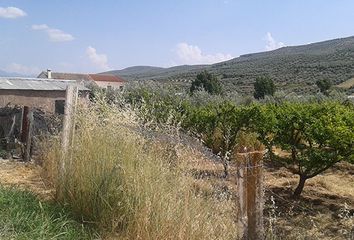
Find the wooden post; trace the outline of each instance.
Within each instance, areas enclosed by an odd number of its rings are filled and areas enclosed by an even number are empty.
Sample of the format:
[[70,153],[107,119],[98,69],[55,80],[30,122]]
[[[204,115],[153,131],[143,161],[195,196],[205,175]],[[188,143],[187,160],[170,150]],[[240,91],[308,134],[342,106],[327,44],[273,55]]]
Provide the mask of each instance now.
[[28,108],[28,113],[26,117],[27,119],[27,131],[25,145],[24,161],[30,161],[31,159],[31,153],[32,135],[32,130],[34,118],[33,116],[33,112],[32,110]]
[[252,239],[257,240],[264,239],[263,214],[263,199],[264,195],[263,188],[263,165],[262,167],[264,151],[253,151],[255,152],[239,153],[237,155],[237,180],[238,202],[238,209],[237,220],[241,239]]
[[238,238],[241,239],[245,239],[247,236],[247,207],[246,202],[247,204],[246,185],[247,181],[246,178],[247,170],[246,168],[247,164],[245,156],[243,156],[237,155],[237,171],[236,175],[237,183],[237,212],[238,210],[237,218],[237,222],[239,235]]
[[24,143],[27,141],[28,135],[28,119],[29,107],[24,105],[22,113],[21,130],[21,142]]
[[78,87],[74,85],[68,85],[66,91],[66,96],[64,114],[63,126],[62,137],[62,146],[63,156],[61,160],[60,169],[61,167],[61,173],[64,174],[65,172],[65,159],[68,149],[69,146],[71,146],[71,139],[73,128],[73,121],[72,123],[73,116],[73,112],[75,108],[76,101],[78,93]]

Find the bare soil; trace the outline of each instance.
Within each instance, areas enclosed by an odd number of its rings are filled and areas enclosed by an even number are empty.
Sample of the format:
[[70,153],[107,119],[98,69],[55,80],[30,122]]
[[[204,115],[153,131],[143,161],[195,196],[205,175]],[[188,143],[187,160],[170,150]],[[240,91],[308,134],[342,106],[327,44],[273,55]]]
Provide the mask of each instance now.
[[22,189],[31,191],[44,200],[48,200],[53,199],[54,189],[50,188],[49,186],[41,176],[42,172],[42,168],[39,166],[31,162],[28,163],[11,160],[6,160],[0,159],[0,184],[7,186],[14,186]]
[[[264,166],[265,194],[265,205],[264,210],[265,222],[267,233],[267,238],[272,239],[345,239],[354,240],[354,165],[345,162],[337,164],[332,168],[321,174],[311,179],[307,180],[304,190],[299,199],[294,199],[292,194],[298,182],[298,176],[293,174],[286,168],[280,165],[265,162]],[[196,190],[203,192],[207,195],[236,197],[236,180],[234,175],[232,174],[226,179],[222,178],[223,174],[223,168],[221,162],[211,161],[199,152],[194,152],[189,154],[189,166],[190,170],[196,179]],[[278,156],[284,157],[288,154],[279,150],[279,149],[275,151]],[[231,165],[230,173],[234,173],[235,169]]]

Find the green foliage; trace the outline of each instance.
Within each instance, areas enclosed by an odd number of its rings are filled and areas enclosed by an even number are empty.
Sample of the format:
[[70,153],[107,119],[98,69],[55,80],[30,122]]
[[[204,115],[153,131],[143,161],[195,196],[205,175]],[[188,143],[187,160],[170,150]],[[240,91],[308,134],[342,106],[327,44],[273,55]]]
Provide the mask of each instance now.
[[322,80],[317,80],[316,83],[317,86],[323,94],[328,95],[328,92],[332,85],[331,81],[327,79],[320,79]]
[[270,155],[272,155],[272,146],[276,145],[292,153],[289,160],[297,167],[291,169],[300,176],[299,185],[295,191],[295,195],[300,195],[306,180],[319,174],[331,167],[336,163],[340,161],[345,161],[354,162],[354,110],[352,105],[345,105],[335,102],[328,102],[324,101],[318,103],[288,102],[277,104],[257,105],[253,107],[251,115],[251,123],[249,126],[252,130],[258,133],[260,141],[267,146]]
[[249,118],[249,123],[248,127],[251,131],[256,132],[258,136],[258,140],[264,144],[267,148],[270,159],[273,160],[273,155],[272,148],[274,145],[274,139],[276,135],[276,127],[278,123],[278,120],[276,116],[276,111],[278,107],[274,104],[270,104],[262,105],[258,104],[251,107],[249,113],[248,112]]
[[35,197],[32,193],[2,186],[0,184],[0,239],[81,239],[94,239],[95,237],[85,228],[77,222],[71,219],[67,211],[56,205],[42,202]]
[[272,79],[268,77],[257,77],[255,82],[254,85],[254,97],[257,99],[262,99],[266,96],[273,96],[276,90],[275,85]]
[[275,142],[284,149],[291,151],[291,157],[292,163],[297,165],[294,172],[300,176],[300,181],[298,186],[294,193],[296,195],[300,195],[304,184],[306,180],[319,174],[331,167],[336,163],[340,161],[354,161],[354,112],[351,106],[348,107],[335,102],[322,102],[320,103],[286,103],[279,106],[276,111],[277,124],[275,126],[276,135]]
[[[199,107],[191,107],[185,120],[183,127],[194,133],[202,139],[206,145],[212,149],[214,153],[224,156],[230,151],[232,150],[236,143],[236,138],[238,133],[245,124],[245,112],[243,108],[240,108],[228,101],[215,105],[211,104]],[[217,142],[220,144],[215,144]]]
[[[169,124],[174,121],[168,121],[168,119],[176,119],[175,124],[203,140],[204,144],[222,157],[226,166],[229,153],[237,146],[237,135],[243,131],[253,132],[257,133],[258,140],[267,147],[269,155],[273,160],[272,146],[277,146],[292,153],[289,159],[292,164],[291,169],[296,165],[294,173],[299,174],[301,178],[306,180],[319,174],[339,161],[353,161],[353,133],[354,126],[353,105],[348,102],[342,104],[323,96],[323,100],[316,98],[304,98],[288,101],[274,99],[262,104],[258,103],[244,106],[222,99],[216,101],[200,100],[196,101],[192,97],[180,97],[169,94],[159,94],[155,92],[148,96],[142,105],[144,119],[161,124]],[[228,170],[225,166],[225,175]]]
[[195,91],[200,90],[204,90],[213,95],[217,95],[222,93],[222,89],[220,81],[218,80],[216,76],[206,71],[203,71],[197,75],[195,80],[192,83],[190,88],[190,92],[193,94]]

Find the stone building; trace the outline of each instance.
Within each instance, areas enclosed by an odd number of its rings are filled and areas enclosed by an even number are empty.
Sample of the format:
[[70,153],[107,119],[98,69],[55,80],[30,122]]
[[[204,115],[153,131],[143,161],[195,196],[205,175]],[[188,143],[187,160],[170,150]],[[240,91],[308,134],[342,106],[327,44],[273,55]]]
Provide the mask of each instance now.
[[20,78],[9,77],[5,78],[0,78],[0,107],[11,106],[24,106],[41,109],[45,112],[56,113],[63,113],[65,99],[66,89],[68,85],[78,85],[79,89],[79,96],[82,98],[88,99],[89,93],[89,89],[79,84],[75,81],[67,80],[31,78]]

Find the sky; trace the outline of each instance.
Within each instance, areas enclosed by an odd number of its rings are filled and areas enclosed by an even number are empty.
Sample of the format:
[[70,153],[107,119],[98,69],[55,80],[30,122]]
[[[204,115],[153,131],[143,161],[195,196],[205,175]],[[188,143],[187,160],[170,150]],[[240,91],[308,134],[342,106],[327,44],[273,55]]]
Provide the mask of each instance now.
[[266,0],[145,0],[0,0],[0,71],[34,76],[47,69],[64,72],[86,72],[93,73],[126,68],[131,66],[142,65],[168,67],[185,64],[208,64],[223,61],[249,53],[273,50],[280,47],[298,45],[354,35],[354,0]]

